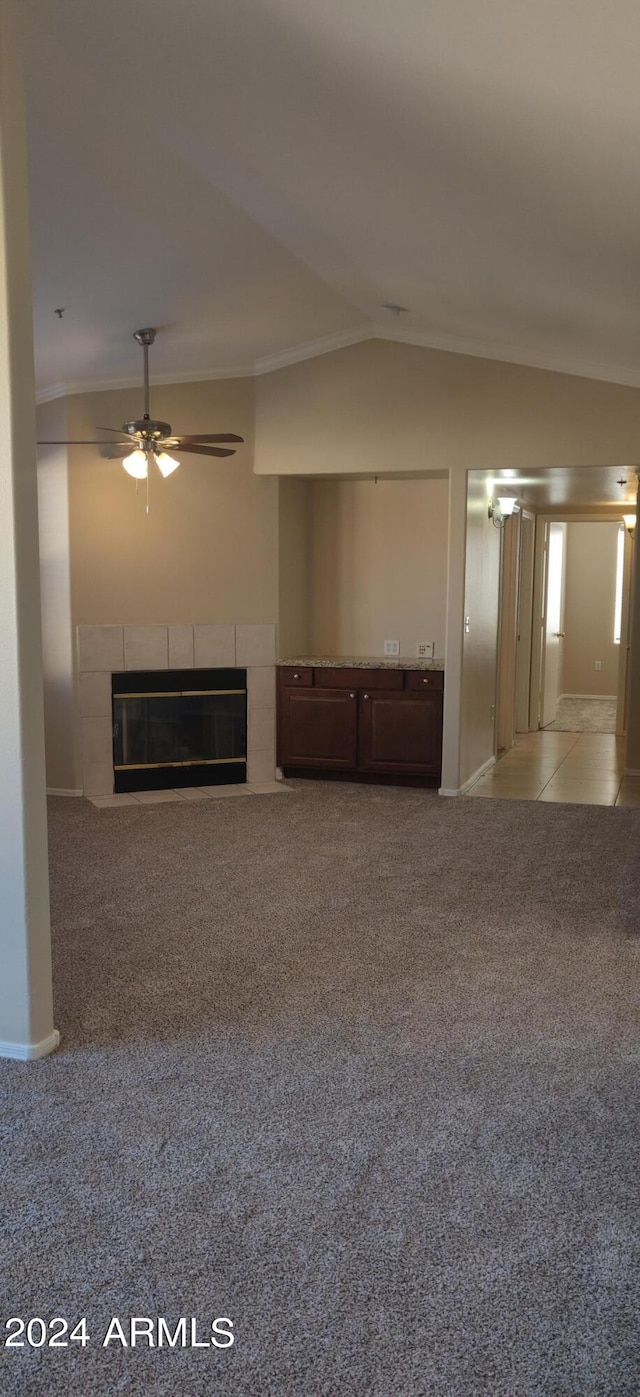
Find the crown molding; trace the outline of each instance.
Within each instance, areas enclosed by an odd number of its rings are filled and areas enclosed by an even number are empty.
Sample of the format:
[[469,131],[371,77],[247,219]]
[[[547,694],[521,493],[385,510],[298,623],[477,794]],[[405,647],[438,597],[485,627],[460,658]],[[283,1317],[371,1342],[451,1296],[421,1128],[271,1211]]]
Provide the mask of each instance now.
[[312,358],[321,356],[332,351],[366,341],[376,337],[373,325],[368,323],[344,331],[331,334],[258,358],[254,362],[253,371],[256,377],[269,373],[286,366]]
[[43,389],[36,392],[36,404],[39,405],[64,397],[68,395],[68,389],[64,383],[59,383]]
[[[565,375],[607,382],[620,386],[640,388],[640,367],[613,372],[607,365],[593,363],[577,365],[551,355],[534,354],[510,345],[482,342],[453,336],[398,329],[376,322],[368,322],[359,326],[296,345],[255,359],[252,364],[196,371],[154,375],[152,386],[214,381],[247,377],[259,377],[291,365],[369,340],[377,339],[465,356],[482,358]],[[104,380],[99,379],[71,380],[43,388],[36,393],[37,405],[78,394],[140,387],[141,379],[138,375]]]
[[603,364],[577,364],[551,355],[535,354],[517,347],[494,342],[489,343],[452,336],[403,330],[396,330],[376,322],[373,328],[374,337],[406,344],[472,357],[477,357],[576,377],[600,380],[621,386],[640,387],[640,366],[615,372]]
[[[36,394],[37,405],[63,397],[69,397],[79,394],[110,391],[130,388],[141,389],[141,374],[114,379],[104,379],[72,380],[39,390]],[[186,383],[206,382],[254,376],[253,366],[231,366],[223,369],[218,368],[207,371],[188,371],[166,374],[153,374],[152,386]]]

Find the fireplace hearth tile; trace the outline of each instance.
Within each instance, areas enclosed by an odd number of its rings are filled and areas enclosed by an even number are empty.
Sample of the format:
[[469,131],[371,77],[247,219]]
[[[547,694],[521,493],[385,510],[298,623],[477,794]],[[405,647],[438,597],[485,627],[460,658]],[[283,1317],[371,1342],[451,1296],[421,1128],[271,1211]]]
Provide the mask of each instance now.
[[111,684],[111,677],[109,673],[93,671],[79,674],[79,716],[89,718],[101,717],[111,718],[112,707]]
[[168,630],[167,626],[148,625],[150,626],[124,626],[124,670],[164,670],[168,669]]
[[195,668],[236,667],[236,659],[235,626],[222,624],[199,624],[194,626]]
[[112,759],[106,762],[91,760],[87,761],[83,760],[83,795],[88,796],[107,796],[113,794],[114,778]]
[[275,752],[273,748],[271,750],[252,752],[248,753],[247,772],[247,779],[249,786],[275,780]]
[[256,666],[262,667],[275,664],[275,624],[237,624],[236,629],[236,662],[238,666],[245,668]]
[[275,681],[275,669],[274,665],[250,667],[247,671],[247,685],[248,703],[250,709],[275,709],[276,696]]
[[140,803],[133,796],[125,793],[87,797],[92,805],[99,809],[106,809],[124,806],[136,806]]
[[124,628],[120,625],[87,625],[77,627],[78,651],[78,671],[119,671],[124,668],[124,643],[123,638]]
[[206,786],[199,788],[206,796],[214,798],[223,797],[229,797],[248,796],[254,794],[247,785],[242,784],[232,785]]
[[268,794],[284,794],[282,793],[292,794],[293,791],[291,787],[280,781],[268,781],[260,783],[256,782],[251,784],[250,788],[253,793],[257,795]]
[[251,706],[248,711],[248,734],[247,749],[249,753],[263,751],[268,751],[272,753],[275,745],[275,708],[258,708]]
[[194,629],[192,625],[169,625],[168,630],[168,643],[169,669],[194,668]]
[[184,803],[184,792],[173,789],[164,789],[162,790],[153,790],[134,792],[131,793],[137,802],[143,804]]

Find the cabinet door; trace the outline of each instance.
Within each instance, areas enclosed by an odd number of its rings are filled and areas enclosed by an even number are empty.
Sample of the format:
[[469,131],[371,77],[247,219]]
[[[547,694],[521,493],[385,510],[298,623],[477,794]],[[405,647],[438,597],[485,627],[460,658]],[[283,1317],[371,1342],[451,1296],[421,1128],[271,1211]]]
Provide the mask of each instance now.
[[392,692],[363,690],[360,697],[358,760],[360,770],[395,773],[439,773],[441,765],[442,719],[442,694],[435,692]]
[[279,763],[284,767],[298,766],[355,769],[357,752],[357,691],[344,690],[292,688],[283,686],[280,691],[280,734]]

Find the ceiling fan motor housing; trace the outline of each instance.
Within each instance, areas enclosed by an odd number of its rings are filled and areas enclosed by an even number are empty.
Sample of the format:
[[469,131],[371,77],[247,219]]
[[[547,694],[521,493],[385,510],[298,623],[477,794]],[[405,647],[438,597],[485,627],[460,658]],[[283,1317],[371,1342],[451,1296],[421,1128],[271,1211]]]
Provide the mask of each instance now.
[[145,418],[137,420],[133,420],[124,424],[123,430],[131,436],[141,435],[155,440],[171,436],[171,424],[163,421]]

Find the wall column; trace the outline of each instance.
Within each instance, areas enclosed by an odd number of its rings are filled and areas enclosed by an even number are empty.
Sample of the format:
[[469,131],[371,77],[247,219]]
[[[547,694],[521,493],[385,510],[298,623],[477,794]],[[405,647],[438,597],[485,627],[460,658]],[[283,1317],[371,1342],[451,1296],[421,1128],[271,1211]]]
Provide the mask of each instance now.
[[460,793],[460,764],[462,673],[466,555],[467,505],[467,471],[451,469],[449,473],[449,516],[445,661],[445,679],[442,772],[440,794],[452,796]]
[[627,732],[625,769],[627,774],[640,775],[640,566],[638,566],[638,551],[640,537],[638,530],[640,523],[640,488],[636,504],[636,527],[634,535],[630,593],[630,618],[629,639],[630,643],[629,658]]
[[50,946],[37,513],[35,422],[29,244],[26,133],[21,49],[20,0],[2,0],[0,7],[0,511],[3,533],[0,555],[0,915],[0,1056],[31,1058],[44,1055],[57,1045],[58,1035],[53,1027]]

